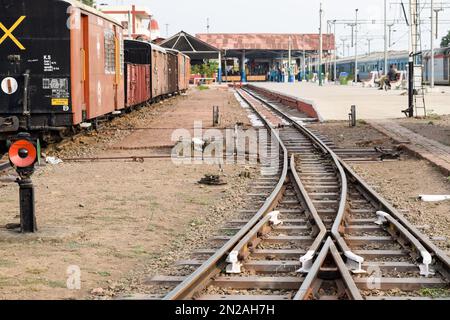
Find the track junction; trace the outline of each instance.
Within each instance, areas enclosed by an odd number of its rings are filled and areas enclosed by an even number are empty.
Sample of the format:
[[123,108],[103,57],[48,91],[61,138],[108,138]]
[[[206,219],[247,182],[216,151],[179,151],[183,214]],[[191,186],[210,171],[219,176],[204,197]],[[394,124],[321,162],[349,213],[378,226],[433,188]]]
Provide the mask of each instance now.
[[[174,277],[156,276],[151,281],[156,284],[176,286],[163,298],[168,300],[183,299],[203,299],[210,300],[233,299],[256,300],[281,299],[285,300],[336,299],[357,300],[368,299],[429,299],[421,293],[432,292],[434,297],[445,298],[449,285],[450,259],[401,215],[398,211],[367,184],[316,134],[305,126],[305,116],[244,87],[237,92],[271,132],[272,140],[267,142],[270,152],[259,160],[266,174],[255,182],[254,193],[249,194],[255,207],[241,210],[242,219],[230,221],[225,231],[232,236],[220,236],[213,239],[218,247],[195,251],[195,259],[178,263],[198,268],[188,277]],[[279,167],[270,166],[274,157],[279,159]]]

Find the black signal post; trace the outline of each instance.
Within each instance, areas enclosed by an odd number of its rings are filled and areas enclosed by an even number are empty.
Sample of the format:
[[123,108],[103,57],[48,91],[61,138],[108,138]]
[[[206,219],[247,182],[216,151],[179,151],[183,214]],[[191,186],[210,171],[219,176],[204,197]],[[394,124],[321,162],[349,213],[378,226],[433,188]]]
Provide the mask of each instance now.
[[34,166],[37,161],[38,157],[36,144],[31,139],[29,134],[25,133],[20,133],[13,140],[9,152],[9,157],[11,164],[15,169],[19,176],[16,181],[19,186],[20,210],[20,231],[23,233],[32,233],[37,232],[37,228],[35,210],[35,201],[34,188],[31,177],[34,172]]
[[414,59],[412,55],[411,55],[409,59],[409,68],[408,89],[408,103],[407,116],[412,118],[413,116],[414,118]]
[[30,178],[19,178],[17,182],[19,186],[20,200],[20,224],[22,233],[33,233],[37,231],[36,217],[35,212],[34,187]]

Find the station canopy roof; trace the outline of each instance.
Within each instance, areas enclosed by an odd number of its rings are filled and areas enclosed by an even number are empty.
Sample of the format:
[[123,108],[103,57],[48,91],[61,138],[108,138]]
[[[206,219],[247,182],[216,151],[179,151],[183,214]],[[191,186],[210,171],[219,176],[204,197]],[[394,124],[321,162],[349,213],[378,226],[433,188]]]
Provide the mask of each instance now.
[[[278,34],[256,33],[228,34],[226,33],[204,33],[195,35],[197,38],[206,43],[223,51],[226,51],[226,55],[239,57],[244,49],[246,52],[246,56],[256,58],[262,58],[275,57],[287,53],[290,45],[293,57],[302,55],[304,51],[309,53],[318,51],[320,38],[319,34]],[[334,50],[335,42],[335,38],[333,34],[323,34],[323,51],[329,51]]]
[[220,49],[217,48],[183,31],[182,31],[167,39],[159,45],[163,47],[177,50],[187,55],[194,60],[213,59],[217,59]]

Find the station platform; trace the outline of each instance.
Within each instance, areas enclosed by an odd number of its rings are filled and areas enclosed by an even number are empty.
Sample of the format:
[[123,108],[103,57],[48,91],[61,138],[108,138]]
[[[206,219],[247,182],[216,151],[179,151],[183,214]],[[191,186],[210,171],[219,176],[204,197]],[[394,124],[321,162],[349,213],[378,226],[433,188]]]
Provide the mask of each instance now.
[[[382,91],[375,88],[364,88],[360,85],[356,86],[349,85],[345,86],[330,84],[325,84],[321,87],[315,83],[281,83],[265,82],[263,83],[250,83],[251,85],[275,92],[290,97],[294,98],[312,106],[316,111],[320,121],[347,120],[351,105],[357,105],[357,118],[366,120],[400,118],[404,118],[404,114],[400,112],[408,107],[408,98],[406,90],[398,90]],[[426,98],[427,112],[431,112],[438,115],[450,114],[450,87],[438,87],[435,92],[426,94]]]

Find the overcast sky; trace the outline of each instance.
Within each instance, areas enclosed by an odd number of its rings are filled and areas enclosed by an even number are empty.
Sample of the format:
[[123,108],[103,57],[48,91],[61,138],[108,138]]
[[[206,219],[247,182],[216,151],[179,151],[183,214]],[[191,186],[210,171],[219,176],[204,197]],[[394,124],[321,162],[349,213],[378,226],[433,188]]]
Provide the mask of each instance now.
[[[97,0],[97,3],[116,4],[131,4],[144,5],[150,9],[159,23],[162,37],[166,37],[166,24],[169,24],[169,34],[171,35],[181,30],[193,34],[206,32],[206,21],[209,16],[211,33],[239,33],[250,32],[273,33],[317,33],[319,26],[319,7],[321,2],[323,3],[325,30],[327,20],[355,19],[355,9],[359,8],[359,18],[365,20],[377,20],[382,23],[384,0],[248,0],[228,0],[224,1],[216,0]],[[400,5],[393,4],[388,6],[388,19],[397,19],[398,23],[392,29],[393,50],[402,50],[408,48],[407,30],[404,21]],[[383,34],[383,24],[369,24],[361,26],[359,31],[360,37],[358,44],[359,52],[364,53],[368,51],[368,43],[367,38],[374,38],[371,42],[371,51],[382,50],[384,46],[382,38]],[[430,9],[424,8],[422,12],[422,18],[425,22],[422,28],[424,49],[428,49],[430,45]],[[342,24],[337,26],[336,34],[340,52],[342,52],[342,38],[347,37],[346,47],[350,42],[351,34],[351,27]],[[450,8],[440,13],[440,19],[448,20],[439,26],[439,39],[435,42],[438,47],[441,39],[450,28]],[[398,3],[402,0],[388,0],[388,2]],[[434,0],[438,3],[444,0]],[[403,0],[406,4],[409,0]],[[446,0],[450,5],[450,0]]]

